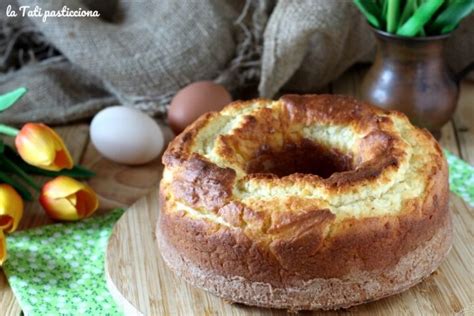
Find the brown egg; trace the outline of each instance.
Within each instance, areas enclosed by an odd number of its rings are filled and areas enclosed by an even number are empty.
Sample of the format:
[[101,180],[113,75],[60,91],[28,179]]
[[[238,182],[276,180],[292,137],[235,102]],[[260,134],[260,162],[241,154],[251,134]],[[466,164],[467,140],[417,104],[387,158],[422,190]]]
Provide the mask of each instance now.
[[183,130],[200,116],[207,112],[220,110],[226,105],[232,101],[231,95],[229,93],[224,87],[211,81],[200,81],[191,84],[178,91],[171,101],[168,111],[168,122],[172,130],[177,134]]

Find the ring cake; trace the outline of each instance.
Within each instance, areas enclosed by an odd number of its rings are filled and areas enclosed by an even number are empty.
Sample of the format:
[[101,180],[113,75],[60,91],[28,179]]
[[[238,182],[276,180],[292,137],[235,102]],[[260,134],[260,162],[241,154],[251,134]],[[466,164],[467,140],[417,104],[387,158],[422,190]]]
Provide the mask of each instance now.
[[171,270],[191,284],[230,301],[259,306],[297,310],[345,308],[398,293],[421,281],[435,270],[449,251],[452,241],[451,221],[448,206],[448,177],[447,164],[439,145],[427,131],[414,127],[402,113],[381,110],[349,97],[330,95],[287,95],[276,101],[260,99],[230,104],[220,112],[211,112],[202,116],[171,142],[163,157],[165,168],[160,187],[160,212],[157,230],[157,236],[162,256]]

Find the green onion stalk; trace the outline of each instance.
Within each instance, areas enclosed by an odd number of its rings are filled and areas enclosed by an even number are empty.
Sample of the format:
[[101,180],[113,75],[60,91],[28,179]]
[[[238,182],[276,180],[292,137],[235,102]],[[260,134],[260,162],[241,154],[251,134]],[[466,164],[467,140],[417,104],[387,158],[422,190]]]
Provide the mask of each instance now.
[[474,0],[353,0],[354,3],[365,17],[371,26],[382,31],[406,37],[414,37],[433,36],[446,34],[457,28],[463,19],[474,12]]

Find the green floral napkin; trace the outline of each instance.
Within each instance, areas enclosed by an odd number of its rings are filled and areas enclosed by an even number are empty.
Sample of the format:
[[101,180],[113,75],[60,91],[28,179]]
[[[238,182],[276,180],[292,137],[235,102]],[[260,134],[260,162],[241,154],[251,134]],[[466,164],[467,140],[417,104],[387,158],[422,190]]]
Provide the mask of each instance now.
[[107,288],[104,272],[105,249],[114,224],[123,213],[123,209],[117,209],[104,216],[91,218],[75,223],[56,224],[10,234],[7,239],[8,247],[8,259],[4,265],[4,270],[11,286],[25,314],[30,315],[122,315]]
[[448,162],[449,168],[449,176],[450,190],[465,200],[469,204],[474,208],[474,167],[473,167],[453,154],[446,150],[444,150]]

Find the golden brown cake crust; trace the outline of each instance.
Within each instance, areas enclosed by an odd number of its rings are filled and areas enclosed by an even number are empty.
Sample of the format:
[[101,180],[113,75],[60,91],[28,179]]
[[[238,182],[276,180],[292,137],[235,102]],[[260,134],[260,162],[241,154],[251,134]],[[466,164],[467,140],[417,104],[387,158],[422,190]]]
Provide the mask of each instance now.
[[[258,100],[232,103],[223,112],[206,114],[189,127],[170,144],[163,158],[166,169],[160,191],[159,235],[177,254],[201,269],[227,278],[238,277],[251,282],[261,282],[276,288],[298,287],[301,282],[317,279],[342,279],[353,274],[392,269],[406,256],[450,225],[448,205],[448,174],[446,162],[439,146],[428,132],[413,127],[403,114],[383,111],[348,97],[328,95],[287,95],[278,101]],[[305,156],[335,171],[326,175],[319,169],[313,174],[300,172],[309,168]],[[322,129],[330,130],[338,127],[337,133],[328,134]],[[220,124],[216,132],[212,124]],[[296,157],[295,164],[287,157]],[[352,144],[348,149],[344,142]],[[440,251],[446,253],[446,245]]]

